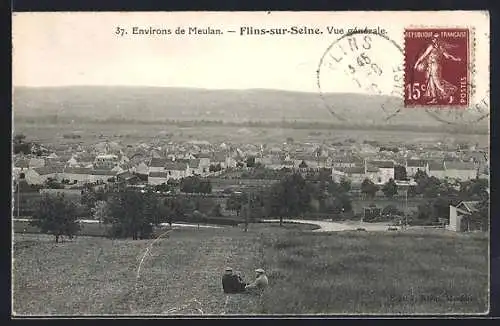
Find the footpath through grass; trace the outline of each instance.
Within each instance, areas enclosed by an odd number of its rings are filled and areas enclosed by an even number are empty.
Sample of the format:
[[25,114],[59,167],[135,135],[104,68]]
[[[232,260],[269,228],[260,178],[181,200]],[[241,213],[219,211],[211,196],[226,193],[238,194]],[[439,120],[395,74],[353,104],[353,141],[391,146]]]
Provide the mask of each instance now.
[[[72,241],[56,245],[49,236],[32,234],[15,234],[13,280],[14,300],[13,311],[20,315],[117,314],[331,314],[358,313],[478,313],[487,311],[488,263],[488,243],[486,235],[443,234],[342,232],[336,233],[307,233],[312,227],[287,224],[285,228],[270,224],[251,225],[248,233],[237,227],[218,229],[177,229],[152,245],[150,240],[113,240],[95,237],[79,237]],[[252,279],[254,268],[261,267],[268,271],[270,286],[262,297],[244,294],[227,296],[222,291],[220,277],[226,265],[241,271],[246,279]],[[138,276],[137,269],[147,250]]]

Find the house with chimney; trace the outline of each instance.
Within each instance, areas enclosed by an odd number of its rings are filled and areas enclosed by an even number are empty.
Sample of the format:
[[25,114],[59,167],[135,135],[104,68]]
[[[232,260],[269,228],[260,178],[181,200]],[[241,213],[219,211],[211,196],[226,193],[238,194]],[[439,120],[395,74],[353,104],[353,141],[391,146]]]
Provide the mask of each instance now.
[[419,170],[420,171],[425,172],[428,176],[429,174],[429,164],[426,160],[414,159],[408,159],[406,162],[406,170],[407,176],[413,178]]
[[190,171],[190,175],[203,175],[204,173],[202,168],[200,165],[200,159],[196,159],[196,158],[194,159],[189,159],[187,163]]
[[379,176],[380,170],[377,166],[369,164],[370,163],[365,163],[363,169],[364,167],[365,174],[363,180],[366,178],[376,184],[377,184],[381,183],[381,177]]
[[209,153],[207,153],[201,152],[203,153],[194,154],[195,158],[199,160],[199,166],[198,164],[199,169],[201,172],[201,174],[204,174],[209,173],[209,168],[211,164],[211,156],[213,156]]
[[168,179],[172,179],[177,180],[187,177],[191,175],[188,163],[180,161],[169,161],[171,162],[167,162],[164,166],[164,171],[162,171],[166,173]]
[[377,160],[370,160],[372,161],[367,161],[366,163],[367,167],[368,165],[374,168],[375,169],[373,170],[378,169],[375,176],[375,180],[371,180],[376,184],[383,184],[387,183],[390,179],[394,179],[395,166],[394,161],[388,161],[390,160],[385,161]]

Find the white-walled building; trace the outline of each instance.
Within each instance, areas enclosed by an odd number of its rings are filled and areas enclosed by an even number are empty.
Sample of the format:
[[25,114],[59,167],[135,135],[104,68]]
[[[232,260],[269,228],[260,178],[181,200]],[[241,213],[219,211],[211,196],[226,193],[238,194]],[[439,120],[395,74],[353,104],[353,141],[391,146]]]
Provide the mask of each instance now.
[[33,174],[34,180],[42,180],[41,184],[50,178],[52,178],[56,180],[61,181],[62,179],[61,175],[64,169],[64,167],[58,166],[44,166],[46,167],[37,168],[33,169],[34,172],[38,174],[39,178],[34,175]]
[[348,178],[351,182],[356,183],[361,183],[366,177],[365,171],[364,167],[339,167],[337,168],[332,168],[332,179],[338,182],[343,178]]
[[429,164],[426,160],[408,159],[406,162],[406,172],[408,177],[414,177],[418,171],[422,171],[429,175]]
[[164,183],[167,183],[169,176],[167,172],[150,172],[148,176],[148,184],[153,185],[160,185]]
[[88,168],[77,168],[67,167],[69,168],[65,168],[61,174],[61,179],[66,179],[70,181],[72,184],[75,180],[76,182],[82,184],[92,182],[93,178],[92,177],[92,169]]
[[474,163],[470,162],[445,161],[444,164],[445,172],[445,176],[449,178],[462,180],[463,181],[469,180],[476,179],[478,175],[478,171]]
[[380,169],[378,167],[370,165],[367,164],[365,170],[365,178],[363,178],[363,180],[366,178],[376,184],[380,184],[382,179],[381,178],[379,174],[380,173]]
[[[188,166],[191,175],[203,175],[204,173],[203,169],[200,166],[200,159],[190,159],[188,162]],[[207,170],[205,170],[205,174]]]
[[103,170],[93,169],[91,173],[91,182],[98,182],[98,181],[107,183],[108,179],[109,179],[113,177],[116,177],[117,173],[116,171],[108,170]]
[[173,161],[167,158],[162,158],[152,157],[150,161],[149,162],[149,167],[148,171],[149,173],[154,172],[165,172],[165,165],[170,162]]
[[442,161],[433,161],[429,163],[429,171],[428,175],[439,179],[443,179],[446,177],[446,173],[444,165]]
[[19,173],[24,173],[24,178],[27,183],[31,185],[40,185],[44,183],[47,178],[48,177],[42,176],[33,169],[28,169]]
[[203,173],[207,173],[209,172],[209,168],[211,164],[210,153],[199,153],[195,155],[198,160],[199,158],[199,168],[202,172]]
[[188,163],[182,162],[173,161],[171,162],[166,163],[164,172],[168,175],[168,179],[173,179],[177,180],[191,175],[189,169]]
[[[132,169],[135,173],[143,175],[148,175],[150,171],[149,172],[149,167],[144,162],[140,162],[136,167]],[[156,171],[152,171],[150,172],[154,172]],[[156,172],[158,172],[157,170]]]
[[379,168],[376,177],[376,181],[372,180],[374,183],[379,184],[383,184],[387,183],[390,179],[394,179],[394,162],[392,161],[374,161],[376,160],[367,162],[367,166],[368,165]]

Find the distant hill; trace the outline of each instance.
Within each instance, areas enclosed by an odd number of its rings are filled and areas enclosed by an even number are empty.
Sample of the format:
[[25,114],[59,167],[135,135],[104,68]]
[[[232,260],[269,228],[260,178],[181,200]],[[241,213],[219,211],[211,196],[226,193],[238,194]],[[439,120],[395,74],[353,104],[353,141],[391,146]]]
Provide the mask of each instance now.
[[[180,120],[221,120],[226,122],[245,121],[286,121],[325,122],[340,123],[329,111],[325,102],[334,110],[341,111],[349,116],[349,123],[358,124],[371,124],[380,120],[383,114],[380,108],[383,103],[398,103],[398,99],[385,96],[372,96],[356,94],[328,94],[321,98],[318,93],[313,93],[260,89],[238,90],[213,90],[190,88],[134,87],[118,86],[114,87],[96,86],[73,86],[69,87],[48,87],[38,88],[18,87],[13,90],[14,118],[31,118],[56,115],[60,118],[105,120],[107,119],[145,121]],[[408,124],[427,126],[437,126],[441,124],[420,109],[406,109],[389,121],[391,125]]]

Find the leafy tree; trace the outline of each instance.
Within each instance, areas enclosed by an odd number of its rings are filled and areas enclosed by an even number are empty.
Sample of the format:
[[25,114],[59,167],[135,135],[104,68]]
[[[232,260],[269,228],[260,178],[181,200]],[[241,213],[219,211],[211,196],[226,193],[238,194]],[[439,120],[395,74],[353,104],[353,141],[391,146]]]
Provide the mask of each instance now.
[[215,165],[213,164],[212,163],[209,167],[209,172],[218,172],[222,170],[222,167],[220,163],[219,163]]
[[112,237],[125,238],[130,236],[135,240],[141,238],[148,238],[152,233],[154,224],[156,224],[160,221],[158,199],[152,192],[143,193],[127,189],[123,189],[113,193],[108,200],[109,213],[104,222],[111,224],[110,234]]
[[489,181],[484,179],[476,179],[472,180],[469,180],[461,183],[460,185],[459,196],[464,200],[483,200],[489,197],[488,191],[489,185]]
[[416,186],[412,185],[411,184],[408,188],[407,193],[408,197],[415,197],[417,193],[416,188]]
[[40,228],[43,233],[51,234],[55,236],[55,243],[59,242],[60,237],[65,236],[72,238],[80,229],[80,225],[77,220],[77,208],[75,204],[69,200],[66,199],[63,194],[58,194],[56,195],[45,195],[39,202],[37,210],[34,211],[33,220],[29,223],[32,225]]
[[346,178],[342,178],[342,179],[339,185],[341,190],[346,193],[348,193],[351,189],[351,182],[350,180]]
[[437,197],[440,193],[441,187],[441,181],[437,178],[433,176],[431,177],[424,177],[420,179],[419,179],[418,183],[416,187],[416,191],[418,194],[422,194],[425,198],[433,198]]
[[49,177],[44,183],[45,187],[51,189],[63,189],[65,188],[64,185],[57,181],[56,179]]
[[220,204],[216,204],[212,209],[211,211],[211,215],[215,217],[219,217],[223,215],[222,213],[222,209]]
[[153,225],[157,225],[162,222],[162,214],[164,213],[163,206],[159,199],[153,191],[149,191],[141,195],[143,199],[142,215],[142,219],[146,222],[141,224],[140,233],[141,237],[145,238],[152,234],[153,229]]
[[438,218],[445,218],[449,216],[449,206],[452,204],[456,204],[453,199],[449,199],[438,197],[436,197],[423,203],[418,206],[418,210],[416,213],[416,218],[426,223],[433,223],[438,221]]
[[428,177],[425,171],[419,170],[418,169],[414,177],[415,182],[420,183],[422,179],[427,179]]
[[173,187],[177,187],[179,185],[179,181],[171,178],[172,179],[168,179],[167,181],[167,185]]
[[164,200],[164,205],[166,208],[164,212],[166,214],[165,216],[167,221],[170,225],[171,228],[173,222],[177,220],[181,220],[184,216],[185,215],[185,211],[183,203],[179,198],[173,197],[169,197]]
[[385,215],[391,215],[402,216],[404,215],[403,212],[398,209],[393,205],[388,205],[382,209],[382,214]]
[[211,193],[212,189],[211,183],[209,179],[202,179],[196,176],[192,176],[184,178],[183,178],[180,183],[180,188],[181,192],[190,193],[202,193],[206,194]]
[[471,220],[475,220],[479,222],[481,224],[483,232],[484,231],[488,231],[489,228],[490,218],[489,210],[490,202],[489,198],[484,198],[477,204],[476,209],[477,207],[477,212],[473,212],[472,217],[471,215]]
[[394,176],[395,180],[407,180],[407,176],[406,167],[401,165],[396,165],[394,169]]
[[166,183],[161,183],[163,184],[156,185],[154,188],[155,191],[166,192],[170,191],[172,187],[172,186]]
[[378,188],[372,181],[367,178],[362,182],[361,187],[361,192],[371,198],[373,198],[378,190]]
[[318,173],[317,172],[317,177],[316,179],[317,181],[328,182],[332,180],[331,170],[329,169],[320,169]]
[[14,136],[13,141],[13,150],[15,154],[19,154],[21,153],[26,154],[30,154],[31,150],[32,144],[28,142],[25,142],[26,136],[23,134],[18,134]]
[[392,178],[383,186],[382,190],[385,196],[392,198],[393,196],[397,194],[398,188],[394,180]]
[[232,193],[226,202],[226,209],[236,211],[237,216],[239,216],[243,206],[243,203],[246,202],[246,195],[242,193],[238,194],[239,193]]
[[97,198],[96,194],[93,190],[87,191],[83,190],[85,191],[82,191],[81,202],[84,208],[84,212],[85,216],[93,216],[92,211],[95,207],[97,202]]
[[279,216],[280,222],[282,226],[284,217],[295,217],[307,211],[311,198],[310,188],[307,185],[303,177],[297,173],[286,176],[278,183],[272,185],[266,197],[268,199],[267,208],[269,215],[274,216]]
[[106,220],[109,215],[109,210],[108,203],[105,201],[96,201],[91,211],[91,215],[94,219],[99,221],[102,223]]
[[341,192],[341,188],[340,185],[333,180],[332,181],[328,183],[327,187],[327,191],[328,193],[333,195],[339,192]]
[[348,213],[352,211],[352,202],[350,196],[346,193],[339,193],[328,202],[327,209],[330,212],[334,214]]
[[246,166],[250,168],[255,167],[256,161],[255,157],[251,156],[246,159]]

